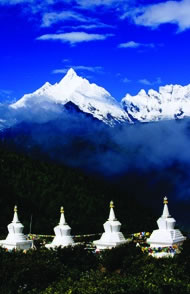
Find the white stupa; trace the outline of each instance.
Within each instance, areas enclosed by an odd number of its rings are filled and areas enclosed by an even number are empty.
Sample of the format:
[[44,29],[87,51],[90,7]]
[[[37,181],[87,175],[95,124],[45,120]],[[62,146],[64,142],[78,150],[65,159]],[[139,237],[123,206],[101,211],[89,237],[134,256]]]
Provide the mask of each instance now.
[[168,206],[168,201],[167,197],[164,197],[164,207],[162,216],[157,220],[158,228],[160,229],[154,230],[149,239],[147,239],[147,243],[149,243],[151,248],[166,247],[176,245],[178,246],[183,244],[183,241],[186,239],[179,230],[174,228],[176,223],[175,219],[171,217],[169,213]]
[[1,246],[9,250],[17,249],[22,250],[27,250],[33,247],[33,241],[29,240],[27,240],[25,235],[23,233],[24,226],[21,223],[18,218],[17,207],[16,205],[14,208],[14,215],[12,223],[11,222],[8,226],[8,230],[9,232],[7,238],[4,240],[0,240],[0,246]]
[[108,220],[103,224],[104,228],[105,232],[104,232],[99,240],[93,241],[93,243],[99,250],[104,249],[110,249],[113,247],[126,243],[127,241],[124,237],[122,233],[120,232],[121,224],[116,218],[115,215],[113,207],[114,208],[113,200],[110,203],[110,212]]
[[55,236],[52,242],[53,243],[47,244],[44,246],[49,249],[49,248],[53,248],[61,246],[61,247],[65,247],[70,245],[74,245],[75,244],[73,239],[71,235],[70,236],[71,228],[68,224],[67,224],[65,220],[64,211],[63,207],[61,207],[60,212],[61,213],[59,225],[54,228]]

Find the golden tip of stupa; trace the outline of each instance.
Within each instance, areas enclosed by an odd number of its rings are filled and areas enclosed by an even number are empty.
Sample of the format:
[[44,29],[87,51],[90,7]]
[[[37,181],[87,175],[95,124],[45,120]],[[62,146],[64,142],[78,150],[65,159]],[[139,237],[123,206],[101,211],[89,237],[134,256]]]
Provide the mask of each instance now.
[[168,204],[168,200],[166,196],[165,195],[163,203],[166,204]]
[[114,208],[114,202],[112,201],[110,201],[110,208]]

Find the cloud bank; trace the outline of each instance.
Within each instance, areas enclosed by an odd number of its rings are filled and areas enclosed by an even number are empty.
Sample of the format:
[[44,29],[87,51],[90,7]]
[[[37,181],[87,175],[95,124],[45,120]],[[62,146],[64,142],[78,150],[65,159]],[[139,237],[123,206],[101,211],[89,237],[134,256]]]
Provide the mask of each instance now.
[[145,78],[141,79],[138,80],[138,82],[144,85],[147,85],[152,86],[157,84],[161,84],[161,82],[162,82],[160,77],[158,77],[155,81],[151,81]]
[[64,73],[64,74],[68,72],[69,68],[74,68],[72,69],[79,71],[83,71],[81,72],[85,71],[93,73],[97,72],[99,73],[103,72],[103,67],[99,66],[93,66],[95,67],[90,66],[78,65],[67,65],[67,67],[65,68],[60,69],[56,69],[52,71],[53,74]]
[[[135,24],[138,25],[150,27],[154,29],[163,24],[169,23],[178,25],[178,33],[190,28],[190,20],[189,16],[190,12],[190,0],[172,1],[165,1],[155,4],[152,0],[152,3],[148,5],[142,5],[137,1],[129,0],[125,1],[121,0],[95,0],[91,1],[87,0],[73,0],[71,6],[71,1],[67,0],[46,0],[42,1],[36,0],[1,0],[0,5],[26,5],[31,8],[30,13],[36,13],[40,12],[42,15],[42,27],[48,27],[58,22],[62,22],[66,20],[75,20],[81,22],[88,22],[87,17],[83,15],[83,11],[88,10],[93,12],[97,7],[101,7],[107,10],[111,10],[115,13],[116,17],[120,17],[121,20],[128,18],[132,19]],[[66,5],[66,9],[61,12],[55,10],[56,4]],[[89,25],[87,29],[94,27],[95,23]],[[81,13],[77,11],[81,9]]]
[[123,15],[123,18],[127,17],[131,17],[136,25],[140,25],[150,27],[154,29],[163,24],[169,23],[178,25],[178,32],[181,32],[185,30],[190,28],[190,1],[188,0],[183,0],[181,1],[168,1],[141,7],[135,9],[135,10],[128,12]]
[[56,41],[60,41],[64,43],[69,43],[72,45],[76,44],[77,43],[95,41],[100,40],[104,40],[109,37],[114,35],[110,34],[106,34],[104,35],[98,34],[92,34],[84,32],[71,32],[69,33],[51,34],[46,34],[41,36],[36,39],[39,40],[43,40],[43,41],[47,40]]
[[119,44],[118,47],[121,48],[132,48],[147,47],[153,48],[155,47],[154,44],[151,43],[147,44],[140,43],[132,41],[130,41],[128,42]]
[[85,22],[87,21],[85,17],[78,13],[73,11],[71,11],[67,10],[69,11],[55,12],[44,13],[42,19],[42,27],[49,27],[53,24],[60,22],[64,22],[66,20],[76,20],[80,22]]
[[[50,129],[52,123],[54,135],[50,141],[56,146],[70,141],[70,137],[65,137],[65,132],[72,135],[70,136],[81,134],[83,139],[86,137],[88,141],[94,144],[96,152],[93,151],[89,160],[98,160],[98,167],[103,169],[107,167],[107,173],[118,172],[118,173],[132,169],[148,170],[154,168],[161,168],[169,166],[173,162],[177,161],[183,164],[186,163],[190,164],[190,156],[189,147],[190,145],[189,120],[171,121],[164,121],[155,123],[128,125],[111,128],[91,118],[87,115],[75,109],[68,109],[58,104],[54,104],[46,99],[42,99],[42,104],[34,104],[28,105],[27,110],[10,108],[8,104],[0,104],[0,116],[1,120],[6,122],[8,126],[15,126],[21,123],[37,124],[38,128],[32,128],[30,132],[34,133],[33,139],[39,142],[42,140],[41,145],[43,146],[43,137],[47,138],[53,135],[47,132],[43,132],[42,137],[39,134],[39,124],[42,124],[41,129],[45,128],[45,124],[49,124]],[[55,135],[62,131],[62,139],[58,142]],[[37,130],[39,136],[34,137]],[[104,146],[104,151],[102,151],[100,146]],[[96,137],[95,133],[102,133]],[[56,127],[60,131],[56,133]]]

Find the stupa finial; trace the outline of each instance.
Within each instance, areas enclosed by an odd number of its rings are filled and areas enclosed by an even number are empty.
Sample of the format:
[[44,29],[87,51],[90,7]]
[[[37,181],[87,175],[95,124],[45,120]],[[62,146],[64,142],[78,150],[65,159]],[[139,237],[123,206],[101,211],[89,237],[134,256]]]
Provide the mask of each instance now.
[[114,208],[113,210],[114,206],[114,202],[112,201],[110,201],[110,211],[108,220],[111,221],[116,220],[115,213],[114,212]]
[[167,217],[171,217],[169,213],[168,206],[168,199],[165,195],[163,202],[164,206],[162,217],[169,218]]
[[163,202],[164,204],[168,204],[168,199],[165,195]]
[[61,217],[60,215],[60,220],[59,224],[62,225],[66,224],[64,213],[64,208],[62,205],[60,208]]
[[17,211],[18,213],[18,208],[16,204],[14,207],[14,212],[13,221],[11,222],[16,223],[20,223],[19,218],[18,220],[18,215]]
[[114,202],[112,201],[110,201],[110,208],[114,208]]

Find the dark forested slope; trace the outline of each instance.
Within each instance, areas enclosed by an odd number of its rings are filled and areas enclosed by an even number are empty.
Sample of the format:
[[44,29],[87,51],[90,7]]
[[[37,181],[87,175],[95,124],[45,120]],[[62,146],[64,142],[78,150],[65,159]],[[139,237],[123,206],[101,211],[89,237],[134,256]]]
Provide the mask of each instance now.
[[32,233],[53,233],[52,229],[58,223],[59,217],[59,209],[62,204],[65,208],[65,213],[67,221],[71,225],[73,233],[91,233],[102,232],[102,225],[108,217],[109,209],[109,201],[114,200],[116,206],[115,209],[117,217],[122,223],[122,227],[125,232],[129,232],[149,230],[155,225],[155,216],[153,219],[151,209],[145,209],[134,197],[129,185],[130,178],[122,179],[122,184],[116,181],[101,178],[91,174],[89,175],[77,169],[72,168],[49,161],[36,159],[18,152],[11,151],[7,147],[0,145],[0,205],[1,209],[0,218],[0,233],[5,235],[7,224],[11,222],[13,211],[13,206],[17,203],[19,210],[19,215],[21,220],[25,226],[25,233],[29,233],[29,225],[32,215]]

